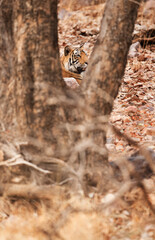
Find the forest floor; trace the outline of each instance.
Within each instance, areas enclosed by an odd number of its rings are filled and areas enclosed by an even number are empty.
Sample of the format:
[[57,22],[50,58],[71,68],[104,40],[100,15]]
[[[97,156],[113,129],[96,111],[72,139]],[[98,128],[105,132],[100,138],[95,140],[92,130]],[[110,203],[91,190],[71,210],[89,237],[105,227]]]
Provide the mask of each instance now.
[[[122,240],[155,240],[155,210],[151,209],[150,204],[155,208],[155,175],[142,180],[148,195],[139,187],[133,187],[131,191],[126,191],[122,196],[117,198],[112,204],[108,204],[115,195],[113,190],[106,194],[92,193],[86,197],[69,192],[63,187],[54,189],[50,200],[42,201],[44,200],[9,199],[4,196],[0,199],[0,240],[60,240]],[[140,45],[136,48],[130,50],[128,61],[122,85],[116,99],[111,117],[111,123],[120,129],[122,133],[126,134],[135,140],[140,146],[155,150],[155,44],[150,44],[146,42],[144,47]],[[100,23],[104,8],[104,4],[84,7],[76,11],[59,6],[59,39],[60,53],[62,56],[64,46],[68,44],[74,46],[85,43],[84,49],[90,56],[95,42],[99,33]],[[107,138],[107,147],[109,150],[109,160],[116,162],[123,157],[128,157],[138,150],[122,138],[117,136],[109,130]],[[153,10],[153,5],[146,3],[139,13],[135,28],[135,32],[141,32],[142,30],[155,29]],[[67,84],[73,88],[78,87],[76,81],[72,79],[66,79]]]
[[[125,73],[122,85],[118,95],[115,101],[113,111],[111,117],[111,123],[118,127],[121,131],[125,133],[141,144],[145,144],[155,151],[155,43],[150,45],[146,40],[142,43],[142,47],[137,40],[137,44],[134,48],[134,43],[130,50]],[[104,9],[105,4],[100,4],[100,5],[84,7],[77,11],[70,11],[60,7],[59,16],[59,35],[60,55],[64,54],[63,53],[64,46],[69,45],[75,47],[84,42],[84,49],[89,57],[91,53],[100,29],[100,23]],[[150,1],[143,6],[139,12],[139,16],[135,25],[134,37],[138,32],[140,37],[142,31],[148,31],[155,28],[155,18],[151,3],[153,1]],[[110,132],[108,133],[107,146],[111,153],[124,154],[130,156],[135,149],[127,143]],[[74,88],[78,86],[75,81],[67,78],[66,81],[70,87]],[[112,154],[112,159],[110,156],[110,160],[114,160]],[[144,49],[143,45],[146,45]]]

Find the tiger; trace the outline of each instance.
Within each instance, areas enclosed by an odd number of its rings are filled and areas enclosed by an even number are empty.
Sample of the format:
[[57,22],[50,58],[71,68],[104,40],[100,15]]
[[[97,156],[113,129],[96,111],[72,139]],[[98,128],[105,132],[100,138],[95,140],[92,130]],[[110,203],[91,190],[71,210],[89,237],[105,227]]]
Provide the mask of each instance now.
[[68,45],[64,48],[64,54],[61,58],[61,62],[62,74],[63,77],[71,77],[75,78],[78,83],[81,84],[82,76],[82,74],[81,73],[85,71],[87,67],[88,63],[88,57],[84,50],[83,49],[83,43],[80,47],[72,48]]

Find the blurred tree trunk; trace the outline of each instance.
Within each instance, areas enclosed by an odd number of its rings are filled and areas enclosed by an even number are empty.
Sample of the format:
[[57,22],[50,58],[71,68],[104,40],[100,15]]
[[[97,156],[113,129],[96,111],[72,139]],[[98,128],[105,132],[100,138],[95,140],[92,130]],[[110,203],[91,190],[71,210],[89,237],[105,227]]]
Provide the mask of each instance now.
[[119,88],[121,84],[127,60],[127,56],[130,45],[132,41],[132,34],[137,14],[137,10],[139,6],[140,0],[135,2],[128,0],[119,0],[117,1],[109,0],[106,5],[101,25],[100,33],[90,57],[89,64],[84,77],[86,81],[83,81],[82,89],[85,94],[85,99],[99,114],[108,115],[112,112],[113,102],[116,97],[118,93]]
[[[85,162],[96,173],[98,166],[102,176],[109,176],[108,169],[107,152],[105,146],[105,132],[106,128],[99,117],[107,116],[106,123],[113,108],[113,102],[117,95],[124,72],[127,59],[128,50],[131,43],[131,38],[138,7],[137,3],[127,0],[108,0],[102,21],[100,34],[90,58],[89,66],[86,72],[82,87],[82,95],[71,91],[67,90],[61,75],[59,57],[57,27],[57,0],[16,0],[14,1],[6,0],[1,2],[0,23],[0,46],[1,54],[0,58],[1,100],[1,121],[10,125],[14,123],[21,133],[34,139],[39,139],[43,146],[45,142],[48,149],[43,149],[43,154],[40,159],[45,159],[45,152],[50,156],[66,159],[70,159],[70,163],[81,162],[83,167]],[[82,131],[80,125],[84,126]],[[40,155],[40,151],[35,154]],[[79,143],[82,139],[83,143]]]
[[88,103],[94,107],[99,114],[110,114],[113,106],[113,102],[116,97],[118,93],[119,88],[121,84],[124,73],[127,60],[127,56],[130,45],[132,42],[132,33],[134,28],[134,24],[137,16],[137,10],[141,1],[141,0],[136,1],[136,2],[128,0],[120,0],[116,1],[112,0],[109,0],[106,5],[101,25],[100,33],[90,57],[89,64],[84,77],[86,79],[83,82],[82,88],[85,93],[85,98]]
[[[92,107],[96,112],[96,116],[100,117],[107,116],[107,123],[113,107],[113,102],[117,95],[121,84],[124,73],[127,60],[127,56],[130,45],[132,41],[132,33],[134,28],[134,24],[137,16],[137,12],[139,5],[141,1],[120,0],[116,1],[112,0],[108,0],[104,11],[103,20],[102,18],[100,33],[90,57],[88,67],[86,71],[84,76],[84,80],[82,84],[82,90],[84,94],[86,104]],[[104,120],[100,122],[103,126],[103,129],[105,125],[105,130],[95,130],[91,132],[91,137],[94,141],[97,146],[104,147],[106,142],[106,126]],[[102,156],[98,153],[90,153],[89,159],[97,160],[96,161],[101,168],[101,162],[105,171],[103,171],[104,179],[107,174],[108,177],[108,169],[106,172],[107,158]]]
[[55,120],[56,107],[49,108],[47,104],[47,100],[49,96],[56,96],[56,88],[62,89],[65,86],[61,76],[59,57],[57,23],[57,0],[34,0],[33,2],[29,0],[25,1],[20,0],[16,0],[13,5],[14,13],[14,54],[15,58],[14,62],[16,67],[15,69],[14,76],[16,82],[15,89],[16,107],[17,119],[22,131],[30,133],[35,137],[41,137],[49,131],[50,131],[54,124],[54,122],[60,119]]
[[11,83],[11,78],[13,71],[14,67],[13,66],[13,54],[12,56],[13,48],[13,36],[12,18],[13,10],[12,5],[12,1],[1,1],[0,6],[0,53],[1,51],[0,58],[0,109],[0,124],[1,130],[5,130],[8,126],[12,124],[12,120],[14,113],[13,103],[14,99],[13,100],[12,92],[10,95]]
[[[0,47],[1,51],[1,69],[0,73],[1,77],[1,96],[3,96],[1,119],[5,122],[10,123],[12,119],[22,134],[43,138],[50,138],[49,132],[55,124],[55,121],[59,121],[59,117],[63,119],[56,106],[48,107],[47,100],[49,96],[57,96],[56,91],[65,88],[65,84],[61,76],[61,71],[59,57],[58,41],[57,22],[57,0],[39,0],[29,1],[17,0],[13,1],[8,0],[2,1],[1,8],[1,17],[0,21],[1,27],[1,43]],[[6,112],[10,112],[8,116],[5,116]],[[8,86],[11,88],[9,93]]]

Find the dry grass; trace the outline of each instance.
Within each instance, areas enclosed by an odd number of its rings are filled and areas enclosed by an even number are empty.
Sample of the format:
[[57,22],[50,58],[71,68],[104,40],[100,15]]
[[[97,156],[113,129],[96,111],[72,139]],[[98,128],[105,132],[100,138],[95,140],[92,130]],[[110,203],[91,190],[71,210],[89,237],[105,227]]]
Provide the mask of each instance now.
[[[77,240],[92,240],[99,239],[97,240],[120,239],[144,239],[153,240],[155,236],[155,219],[148,207],[143,197],[143,195],[140,189],[135,188],[133,191],[125,195],[126,202],[121,200],[115,201],[115,204],[111,205],[105,209],[100,207],[105,197],[96,195],[93,199],[72,194],[68,197],[64,194],[59,195],[54,194],[52,199],[47,201],[40,201],[34,200],[30,201],[23,199],[19,200],[15,199],[10,202],[5,198],[5,208],[1,209],[0,214],[2,219],[0,225],[0,240],[8,240],[13,238],[15,240],[45,240],[43,239],[70,240],[74,239]],[[145,236],[145,239],[140,237]]]

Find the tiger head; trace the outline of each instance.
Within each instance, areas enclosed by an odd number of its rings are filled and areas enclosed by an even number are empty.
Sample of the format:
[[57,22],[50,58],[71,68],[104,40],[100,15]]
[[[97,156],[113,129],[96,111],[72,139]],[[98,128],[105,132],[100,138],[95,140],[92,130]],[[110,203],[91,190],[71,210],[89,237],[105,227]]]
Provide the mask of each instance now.
[[64,59],[63,63],[66,70],[67,69],[68,71],[80,74],[84,71],[86,70],[88,63],[88,57],[84,50],[82,49],[83,45],[82,45],[79,47],[73,49],[69,46],[67,45],[64,49]]

